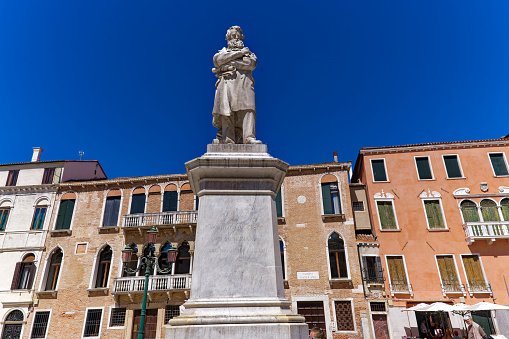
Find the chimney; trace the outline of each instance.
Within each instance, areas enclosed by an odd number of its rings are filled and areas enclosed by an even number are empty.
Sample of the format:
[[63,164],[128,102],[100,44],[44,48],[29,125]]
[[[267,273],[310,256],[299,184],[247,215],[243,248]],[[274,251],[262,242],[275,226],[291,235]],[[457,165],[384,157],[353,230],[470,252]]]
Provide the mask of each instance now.
[[40,159],[41,154],[43,150],[42,148],[38,147],[34,147],[33,150],[32,162],[38,162]]
[[336,162],[337,164],[338,160],[338,156],[337,151],[335,151],[333,152],[334,162]]

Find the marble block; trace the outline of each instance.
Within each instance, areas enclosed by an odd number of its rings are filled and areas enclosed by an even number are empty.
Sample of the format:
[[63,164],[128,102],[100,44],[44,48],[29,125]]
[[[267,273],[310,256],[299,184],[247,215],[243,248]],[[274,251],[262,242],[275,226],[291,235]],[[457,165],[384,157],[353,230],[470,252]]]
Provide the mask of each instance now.
[[276,193],[280,187],[288,167],[286,163],[269,155],[265,145],[227,144],[209,145],[206,155],[185,164],[193,191],[200,197],[196,234],[190,299],[184,304],[185,310],[180,316],[172,319],[166,331],[166,338],[259,338],[263,337],[296,339],[308,338],[308,330],[303,317],[290,312],[290,302],[285,298],[280,255],[275,200]]

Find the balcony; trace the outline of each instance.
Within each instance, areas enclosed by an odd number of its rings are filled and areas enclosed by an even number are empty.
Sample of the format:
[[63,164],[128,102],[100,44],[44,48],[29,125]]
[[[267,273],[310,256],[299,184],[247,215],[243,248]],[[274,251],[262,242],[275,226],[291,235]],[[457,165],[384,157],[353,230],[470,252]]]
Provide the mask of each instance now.
[[[191,274],[182,274],[180,275],[172,275],[150,276],[148,283],[148,292],[163,292],[189,290],[191,286]],[[139,277],[129,277],[115,278],[113,288],[112,294],[123,294],[144,293],[145,277],[141,276]]]
[[509,240],[509,221],[493,221],[489,222],[468,222],[462,225],[465,231],[467,244],[470,245],[477,240],[487,240],[488,244],[491,244],[498,239],[504,239]]
[[391,283],[390,286],[390,291],[392,296],[394,296],[396,294],[408,294],[412,296],[413,296],[413,292],[411,284],[401,283]]
[[464,285],[462,284],[457,283],[453,282],[454,283],[449,283],[441,284],[441,286],[442,292],[444,297],[448,294],[463,294],[463,296],[466,296],[466,291]]
[[469,281],[467,284],[467,288],[470,295],[473,295],[474,293],[485,294],[490,294],[490,296],[493,296],[491,285],[482,280],[478,281]]
[[178,212],[169,212],[149,213],[145,213],[124,215],[123,218],[122,226],[124,229],[135,228],[139,228],[157,226],[172,226],[174,227],[178,225],[191,225],[196,224],[197,220],[197,211],[182,211]]

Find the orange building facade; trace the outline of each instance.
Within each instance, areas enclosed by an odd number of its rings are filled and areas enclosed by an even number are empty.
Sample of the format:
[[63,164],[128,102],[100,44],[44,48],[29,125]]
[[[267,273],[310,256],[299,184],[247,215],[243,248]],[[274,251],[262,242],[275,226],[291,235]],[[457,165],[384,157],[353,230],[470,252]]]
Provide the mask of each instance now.
[[[380,261],[385,277],[385,294],[388,300],[390,333],[392,338],[400,338],[404,336],[424,336],[420,331],[420,325],[424,319],[422,313],[401,311],[422,302],[429,303],[440,301],[451,304],[460,303],[473,304],[484,301],[505,305],[509,305],[509,291],[506,284],[509,274],[509,168],[507,160],[509,153],[509,138],[489,140],[411,145],[360,149],[352,179],[353,183],[359,182],[365,185],[373,231],[379,242]],[[493,333],[507,334],[509,321],[503,312],[473,312],[474,320]],[[460,316],[451,313],[440,319],[427,319],[438,323],[442,322],[452,330],[463,330],[463,323]]]

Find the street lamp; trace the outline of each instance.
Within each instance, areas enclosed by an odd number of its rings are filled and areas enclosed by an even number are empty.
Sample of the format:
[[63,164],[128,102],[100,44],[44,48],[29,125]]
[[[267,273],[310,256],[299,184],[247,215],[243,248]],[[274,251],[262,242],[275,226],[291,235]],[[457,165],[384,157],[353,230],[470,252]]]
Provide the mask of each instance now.
[[[138,339],[144,339],[144,333],[146,310],[146,305],[148,289],[148,283],[150,274],[153,269],[157,267],[157,271],[163,274],[171,273],[171,266],[167,269],[163,269],[159,267],[158,258],[154,255],[154,251],[151,246],[156,242],[158,231],[154,226],[148,232],[148,247],[149,251],[141,257],[140,263],[136,269],[132,269],[128,267],[134,250],[128,245],[122,250],[123,268],[126,273],[133,274],[145,270],[145,278],[143,298],[140,321],[140,327],[138,333]],[[176,260],[178,250],[172,245],[167,251],[167,259],[170,264],[173,264]]]

